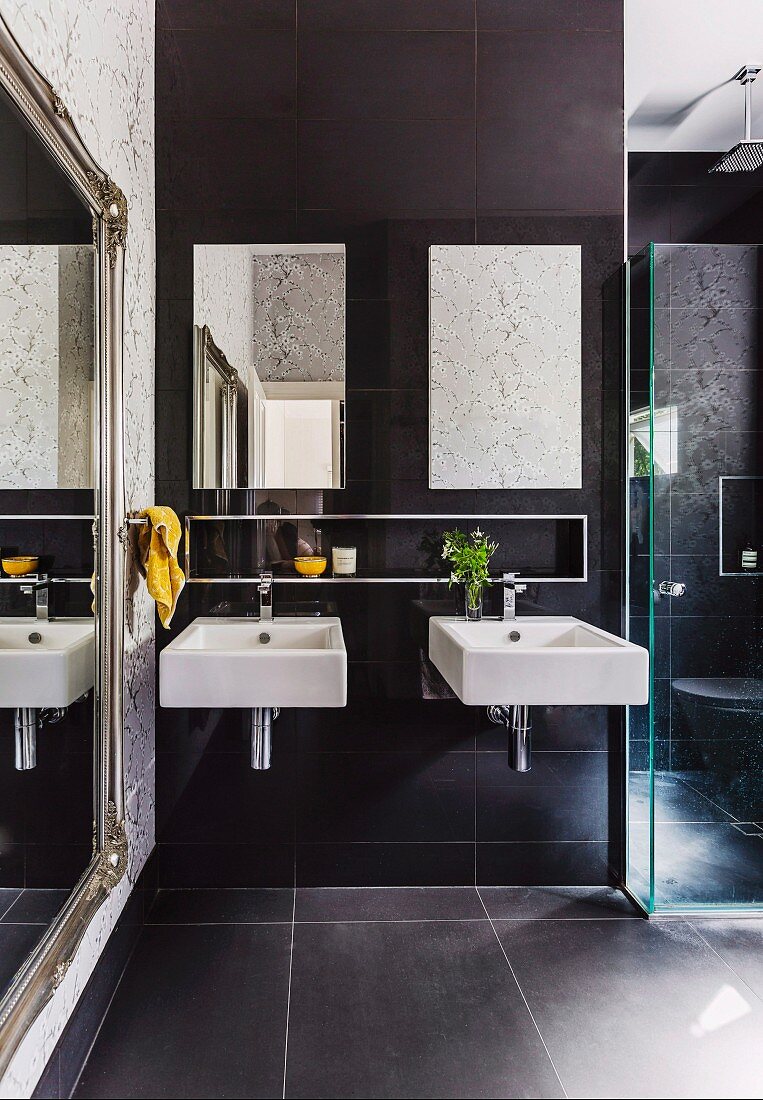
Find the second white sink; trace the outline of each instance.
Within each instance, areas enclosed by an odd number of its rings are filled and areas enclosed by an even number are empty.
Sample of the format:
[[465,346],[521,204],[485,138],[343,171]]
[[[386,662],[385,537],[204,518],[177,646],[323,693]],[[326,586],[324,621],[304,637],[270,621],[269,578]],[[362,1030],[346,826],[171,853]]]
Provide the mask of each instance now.
[[520,617],[506,621],[485,620],[470,622],[450,616],[434,616],[429,620],[429,657],[457,696],[468,705],[600,705],[643,704],[649,701],[649,655],[643,648],[573,617],[557,616]]
[[344,707],[347,699],[347,659],[340,619],[332,617],[308,619],[301,617],[278,617],[269,622],[248,618],[219,618],[204,617],[195,619],[160,655],[160,704],[165,707],[253,708],[258,707]]
[[95,627],[93,618],[79,618],[48,620],[12,617],[0,619],[0,707],[67,707],[94,686]]

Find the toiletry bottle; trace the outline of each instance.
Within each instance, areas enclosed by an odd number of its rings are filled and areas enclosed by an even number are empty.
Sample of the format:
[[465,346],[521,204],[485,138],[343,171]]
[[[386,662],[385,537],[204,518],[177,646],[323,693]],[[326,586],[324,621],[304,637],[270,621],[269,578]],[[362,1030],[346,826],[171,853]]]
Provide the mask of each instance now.
[[744,547],[741,552],[741,566],[743,571],[757,571],[758,567],[758,553],[757,549],[753,547],[752,539],[746,539]]

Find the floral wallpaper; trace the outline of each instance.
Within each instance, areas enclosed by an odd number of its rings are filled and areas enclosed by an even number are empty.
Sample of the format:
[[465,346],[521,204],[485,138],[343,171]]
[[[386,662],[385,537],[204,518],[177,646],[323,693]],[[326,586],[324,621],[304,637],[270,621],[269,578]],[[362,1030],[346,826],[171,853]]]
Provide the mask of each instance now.
[[320,381],[341,382],[345,377],[345,256],[343,251],[258,254],[253,256],[254,336],[254,357],[257,374],[262,382]]
[[431,246],[430,250],[430,488],[552,489],[581,487],[581,287],[579,246]]

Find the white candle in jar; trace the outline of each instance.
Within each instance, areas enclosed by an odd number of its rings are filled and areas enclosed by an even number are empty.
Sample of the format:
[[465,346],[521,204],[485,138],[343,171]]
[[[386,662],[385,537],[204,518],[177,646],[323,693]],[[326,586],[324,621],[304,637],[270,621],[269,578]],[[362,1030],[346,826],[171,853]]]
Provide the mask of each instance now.
[[354,575],[356,572],[356,547],[338,547],[336,546],[332,548],[332,566],[334,575]]

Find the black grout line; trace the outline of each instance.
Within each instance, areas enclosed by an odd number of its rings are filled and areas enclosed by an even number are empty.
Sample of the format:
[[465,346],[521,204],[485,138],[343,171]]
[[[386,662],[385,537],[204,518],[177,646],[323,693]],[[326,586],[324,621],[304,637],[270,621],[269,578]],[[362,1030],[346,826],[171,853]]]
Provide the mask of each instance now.
[[565,1099],[567,1100],[568,1094],[563,1084],[552,1057],[523,990],[517,978],[507,953],[499,937],[493,921],[489,914],[479,889],[477,888],[478,896],[487,916],[500,949],[534,1026],[548,1057]]

